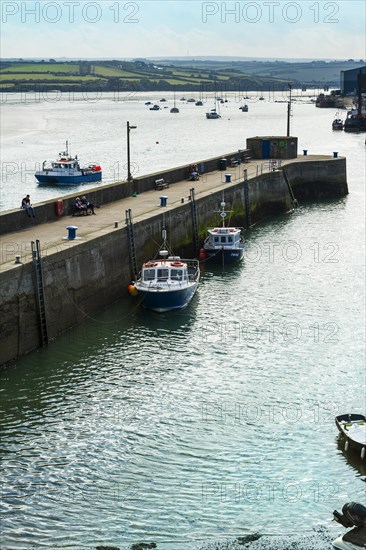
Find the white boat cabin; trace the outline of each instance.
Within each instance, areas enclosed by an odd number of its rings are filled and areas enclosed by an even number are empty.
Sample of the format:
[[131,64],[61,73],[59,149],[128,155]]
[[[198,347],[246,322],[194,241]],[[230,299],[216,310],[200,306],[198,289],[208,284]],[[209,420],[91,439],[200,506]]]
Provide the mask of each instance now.
[[209,238],[208,236],[208,242],[211,246],[221,248],[237,246],[237,244],[241,242],[241,230],[237,228],[227,227],[217,227],[219,228],[208,229]]
[[141,282],[150,284],[155,283],[177,284],[186,283],[189,279],[187,264],[178,260],[171,260],[167,260],[151,261],[144,264],[141,274]]

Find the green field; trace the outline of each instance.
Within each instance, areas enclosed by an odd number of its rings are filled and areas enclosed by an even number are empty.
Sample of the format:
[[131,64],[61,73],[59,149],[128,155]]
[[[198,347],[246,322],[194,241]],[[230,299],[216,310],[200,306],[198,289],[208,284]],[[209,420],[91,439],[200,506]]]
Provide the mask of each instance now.
[[0,76],[0,82],[9,81],[42,81],[47,82],[51,81],[56,83],[68,81],[73,82],[98,81],[103,81],[103,79],[97,76],[71,76],[67,75],[63,76],[56,76],[51,74],[35,73],[24,73],[22,74],[10,74],[12,75],[2,74]]
[[61,73],[59,72],[70,73],[79,73],[79,64],[65,63],[15,63],[8,66],[6,66],[0,69],[0,73],[2,74],[10,72],[11,73],[28,73],[32,72],[43,73],[54,72]]
[[111,60],[105,61],[55,62],[52,58],[50,62],[17,62],[0,60],[0,87],[21,91],[35,83],[47,89],[64,87],[81,88],[86,82],[89,86],[107,91],[117,89],[132,89],[141,91],[158,90],[163,91],[175,90],[198,91],[203,87],[214,89],[236,90],[239,85],[245,85],[247,90],[269,89],[282,89],[284,84],[300,82],[310,87],[314,83],[339,83],[339,70],[350,68],[350,64],[339,62],[328,63],[324,62],[266,62],[246,61],[176,60],[172,63],[156,62],[146,60],[126,61]]

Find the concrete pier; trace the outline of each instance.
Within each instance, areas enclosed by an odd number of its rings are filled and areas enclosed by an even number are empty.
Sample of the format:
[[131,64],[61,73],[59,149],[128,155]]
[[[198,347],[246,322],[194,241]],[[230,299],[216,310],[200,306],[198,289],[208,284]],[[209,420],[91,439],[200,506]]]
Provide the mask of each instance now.
[[[140,194],[132,196],[117,197],[127,193],[126,185],[116,184],[87,192],[88,199],[101,207],[96,210],[97,215],[72,217],[66,214],[61,217],[55,215],[55,200],[36,205],[37,225],[23,211],[17,210],[0,214],[2,233],[0,240],[1,252],[0,295],[2,344],[0,350],[0,366],[39,347],[40,339],[31,248],[31,240],[40,240],[43,261],[45,300],[49,337],[53,339],[94,313],[99,311],[126,294],[126,288],[130,280],[127,235],[125,224],[125,211],[131,208],[134,224],[138,265],[153,256],[161,239],[163,212],[169,240],[175,253],[181,256],[192,243],[192,227],[189,190],[195,188],[199,234],[202,241],[208,226],[218,224],[217,212],[224,189],[225,200],[233,212],[231,223],[246,226],[246,208],[244,188],[247,184],[251,224],[287,211],[293,207],[292,189],[296,199],[336,198],[347,194],[346,159],[341,157],[311,155],[282,161],[280,168],[274,170],[271,163],[262,159],[230,166],[227,171],[216,170],[218,158],[205,161],[206,170],[199,181],[176,180],[177,176],[187,174],[187,166],[172,171],[146,176],[135,183]],[[150,190],[159,176],[171,182],[170,187],[162,191]],[[77,234],[80,239],[65,239],[69,224],[78,226]],[[67,212],[76,194],[63,197]],[[167,196],[166,206],[162,206],[161,195]],[[230,182],[225,176],[226,171],[231,174]],[[21,231],[11,231],[16,227],[21,227]]]

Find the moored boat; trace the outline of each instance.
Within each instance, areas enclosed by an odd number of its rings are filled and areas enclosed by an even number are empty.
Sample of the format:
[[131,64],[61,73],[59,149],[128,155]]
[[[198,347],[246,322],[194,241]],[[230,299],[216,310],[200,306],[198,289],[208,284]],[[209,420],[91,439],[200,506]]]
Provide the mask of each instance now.
[[351,413],[351,414],[338,415],[335,419],[336,425],[340,433],[341,438],[345,440],[345,448],[346,452],[350,448],[360,452],[361,458],[364,459],[366,455],[366,419],[364,415]]
[[91,163],[83,167],[80,166],[77,155],[74,157],[69,154],[68,149],[68,141],[66,141],[66,151],[59,153],[59,158],[55,161],[44,161],[42,164],[42,170],[36,172],[35,176],[39,183],[59,185],[72,185],[86,182],[99,181],[102,179],[102,171],[101,166],[95,163]]
[[335,118],[332,123],[332,129],[335,130],[342,130],[344,125],[343,120],[339,118]]
[[221,118],[221,115],[215,110],[217,109],[212,109],[208,112],[206,112],[206,118],[209,119],[217,119]]
[[196,291],[200,276],[199,261],[194,259],[182,259],[178,256],[174,256],[169,249],[166,240],[166,231],[164,228],[163,233],[163,243],[154,259],[143,264],[138,280],[130,286],[130,293],[138,295],[141,299],[144,308],[153,310],[157,312],[163,312],[184,307],[189,303]]
[[209,258],[221,265],[225,265],[235,263],[241,260],[244,254],[244,240],[242,234],[242,228],[225,226],[225,218],[228,212],[225,209],[224,199],[221,203],[221,208],[220,215],[222,219],[222,226],[208,229],[208,235],[201,250],[200,259],[204,259]]
[[149,110],[156,111],[161,109],[159,105],[158,104],[154,104],[153,107],[150,107]]
[[353,109],[347,112],[347,116],[344,123],[344,130],[347,132],[362,132],[366,131],[366,108],[361,109],[363,110]]

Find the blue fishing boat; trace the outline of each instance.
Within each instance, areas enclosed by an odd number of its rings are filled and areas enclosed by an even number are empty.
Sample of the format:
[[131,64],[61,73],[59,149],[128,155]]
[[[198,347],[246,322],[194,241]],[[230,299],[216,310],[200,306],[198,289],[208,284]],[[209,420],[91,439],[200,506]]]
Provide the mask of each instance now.
[[93,163],[83,167],[80,166],[77,155],[74,157],[69,154],[68,147],[68,143],[66,140],[66,151],[59,153],[59,158],[55,161],[44,161],[42,165],[42,170],[36,172],[35,176],[39,183],[59,185],[73,185],[86,182],[99,181],[102,179],[102,170],[99,164]]
[[225,226],[225,219],[228,213],[225,209],[224,197],[221,203],[221,209],[219,212],[222,219],[222,226],[208,229],[208,235],[200,252],[200,259],[211,259],[221,265],[225,265],[235,263],[241,260],[244,254],[244,240],[242,234],[242,228]]
[[163,243],[154,259],[143,264],[141,272],[137,281],[130,286],[130,293],[141,298],[142,304],[144,308],[160,312],[183,308],[189,303],[196,291],[200,276],[199,261],[194,259],[182,259],[178,256],[174,256],[171,252],[166,241],[166,231],[164,228],[163,233]]

